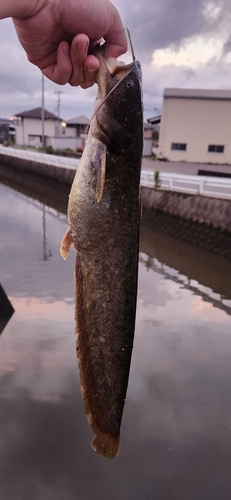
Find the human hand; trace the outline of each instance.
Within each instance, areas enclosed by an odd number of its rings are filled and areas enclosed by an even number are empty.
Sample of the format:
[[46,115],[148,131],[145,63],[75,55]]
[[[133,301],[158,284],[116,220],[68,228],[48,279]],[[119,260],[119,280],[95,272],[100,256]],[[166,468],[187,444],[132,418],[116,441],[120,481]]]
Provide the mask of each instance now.
[[[92,86],[96,80],[96,74],[99,67],[99,62],[97,58],[90,54],[95,44],[103,37],[105,41],[105,51],[106,57],[117,57],[127,51],[127,42],[121,19],[117,10],[109,0],[40,0],[34,1],[34,7],[32,1],[28,2],[30,9],[26,8],[27,1],[23,0],[25,10],[19,11],[13,19],[19,39],[27,54],[29,61],[39,67],[45,76],[56,83],[62,85],[68,83],[74,86],[80,85],[83,89]],[[10,0],[17,3],[18,8],[21,0]]]

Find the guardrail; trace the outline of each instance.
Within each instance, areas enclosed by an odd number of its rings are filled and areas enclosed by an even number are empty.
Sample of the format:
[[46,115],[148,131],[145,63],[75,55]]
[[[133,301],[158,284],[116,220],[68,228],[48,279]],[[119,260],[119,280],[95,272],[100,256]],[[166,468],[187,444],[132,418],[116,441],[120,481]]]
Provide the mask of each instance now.
[[6,155],[37,162],[64,168],[72,169],[76,170],[79,163],[79,159],[46,154],[44,153],[40,153],[28,150],[24,150],[13,148],[11,148],[0,145],[0,154]]
[[[194,195],[198,194],[204,196],[226,199],[231,199],[231,179],[225,178],[202,176],[197,176],[169,173],[164,173],[160,172],[159,176],[160,188],[166,190],[180,192]],[[47,154],[7,147],[0,145],[0,154],[3,154],[37,162],[64,168],[76,170],[79,163],[78,159]],[[141,175],[141,185],[145,187],[155,188],[154,172],[142,170]]]
[[[227,178],[223,178],[203,176],[198,176],[164,173],[159,173],[159,179],[160,189],[185,193],[194,195],[198,194],[204,196],[226,199],[231,199],[231,179]],[[155,187],[154,172],[146,171],[143,170],[141,174],[141,186],[153,188]]]

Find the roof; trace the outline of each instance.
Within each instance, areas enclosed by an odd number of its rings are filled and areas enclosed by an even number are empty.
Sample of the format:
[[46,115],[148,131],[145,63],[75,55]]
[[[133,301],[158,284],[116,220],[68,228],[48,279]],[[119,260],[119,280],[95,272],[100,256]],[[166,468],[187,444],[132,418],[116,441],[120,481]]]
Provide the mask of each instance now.
[[[40,106],[39,108],[35,108],[27,111],[25,111],[15,114],[15,116],[20,117],[30,118],[37,119],[41,119],[42,109]],[[44,109],[44,119],[47,120],[47,119],[56,120],[61,119],[56,116],[56,115]]]
[[165,88],[164,91],[164,98],[177,98],[198,99],[221,100],[231,100],[231,90],[204,89],[192,89],[172,88]]
[[161,115],[158,115],[152,118],[148,118],[147,120],[149,124],[154,125],[159,124],[161,121]]
[[3,123],[5,124],[6,122],[8,124],[9,123],[13,123],[13,121],[9,119],[5,118],[0,118],[0,123],[4,124]]
[[79,116],[75,118],[68,120],[66,122],[67,125],[88,125],[90,120],[86,117],[82,115],[80,116]]

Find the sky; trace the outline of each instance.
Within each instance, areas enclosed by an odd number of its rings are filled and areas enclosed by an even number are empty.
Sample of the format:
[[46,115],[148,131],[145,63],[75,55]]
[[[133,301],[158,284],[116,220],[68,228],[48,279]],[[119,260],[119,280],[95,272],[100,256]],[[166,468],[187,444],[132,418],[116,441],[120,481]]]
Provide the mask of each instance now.
[[[120,13],[124,24],[129,27],[136,57],[141,62],[143,75],[144,111],[145,118],[157,115],[161,112],[163,90],[167,87],[190,88],[231,89],[231,0],[160,0],[133,0],[131,9],[131,0],[113,0]],[[11,19],[0,20],[0,117],[10,117],[19,112],[41,106],[41,99],[42,79],[40,71],[34,66],[28,62],[26,55],[19,43]],[[83,114],[90,118],[93,102],[97,92],[96,85],[89,89],[85,90],[67,85],[59,86],[45,79],[45,108],[57,114],[58,89],[62,92],[61,99],[60,115],[62,119],[67,120]],[[128,62],[128,55],[119,58]]]

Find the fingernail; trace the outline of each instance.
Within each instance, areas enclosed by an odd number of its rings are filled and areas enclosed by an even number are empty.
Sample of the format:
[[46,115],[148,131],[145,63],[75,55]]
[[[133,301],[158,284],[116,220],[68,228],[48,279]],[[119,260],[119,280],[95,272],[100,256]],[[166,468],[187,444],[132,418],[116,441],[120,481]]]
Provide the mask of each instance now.
[[97,67],[97,69],[93,68],[89,67],[91,68],[87,68],[87,72],[90,74],[96,73],[98,69]]

